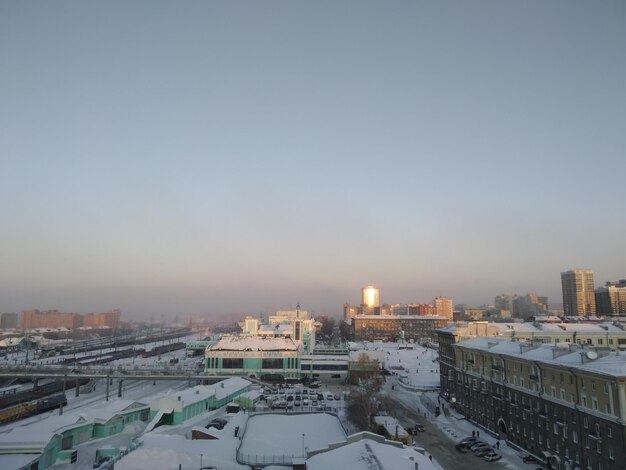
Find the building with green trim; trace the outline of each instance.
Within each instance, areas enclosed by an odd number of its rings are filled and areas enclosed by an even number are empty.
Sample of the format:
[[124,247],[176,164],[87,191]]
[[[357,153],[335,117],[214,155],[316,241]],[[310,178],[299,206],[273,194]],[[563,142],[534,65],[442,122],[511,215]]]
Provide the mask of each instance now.
[[200,385],[177,393],[163,396],[150,403],[150,417],[151,421],[146,429],[147,432],[160,425],[178,425],[202,413],[219,408],[232,401],[243,393],[250,391],[252,383],[240,377],[232,377],[216,384],[209,386]]
[[[53,465],[65,462],[69,463],[77,446],[94,439],[109,437],[122,431],[125,424],[137,420],[147,420],[149,413],[149,407],[143,404],[126,400],[115,400],[102,407],[90,409],[88,414],[73,413],[62,415],[53,415],[41,421],[21,426],[16,426],[10,431],[3,434],[0,440],[0,468],[27,468],[31,470],[43,470]],[[7,466],[11,461],[11,467]]]
[[254,378],[269,379],[276,378],[297,380],[301,378],[300,361],[302,342],[289,337],[277,336],[224,336],[216,343],[208,347],[205,353],[206,359],[206,370],[209,375],[239,375]]

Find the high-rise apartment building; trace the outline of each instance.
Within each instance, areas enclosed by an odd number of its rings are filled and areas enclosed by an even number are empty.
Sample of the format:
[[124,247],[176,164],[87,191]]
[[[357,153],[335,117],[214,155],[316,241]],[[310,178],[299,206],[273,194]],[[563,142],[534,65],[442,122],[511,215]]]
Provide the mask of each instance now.
[[12,329],[17,328],[18,322],[18,315],[15,313],[2,313],[0,316],[0,329]]
[[379,290],[373,286],[367,286],[362,289],[362,300],[361,304],[369,308],[378,307],[380,306],[379,299]]
[[435,315],[444,317],[449,320],[452,320],[453,316],[453,300],[449,298],[441,296],[439,296],[434,299],[433,303],[435,310]]
[[343,307],[344,316],[344,320],[348,320],[359,314],[360,311],[358,306],[351,306],[350,304],[346,303],[345,303]]
[[597,288],[595,292],[597,314],[604,315],[622,315],[626,314],[626,280],[619,280],[621,281],[607,282],[605,286]]
[[592,270],[579,270],[572,270],[561,273],[564,312],[565,316],[592,316],[596,314],[596,309],[595,294]]

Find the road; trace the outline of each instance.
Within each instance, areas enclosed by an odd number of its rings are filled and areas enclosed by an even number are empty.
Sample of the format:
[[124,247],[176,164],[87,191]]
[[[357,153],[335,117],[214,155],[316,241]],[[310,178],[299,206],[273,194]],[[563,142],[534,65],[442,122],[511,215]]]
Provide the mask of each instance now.
[[475,456],[471,453],[461,454],[455,450],[453,441],[447,436],[435,425],[431,423],[409,406],[400,400],[397,394],[389,394],[388,397],[396,406],[396,417],[403,426],[411,427],[416,423],[424,424],[425,432],[419,433],[416,437],[416,444],[424,448],[428,453],[432,454],[434,459],[445,469],[456,470],[504,470],[506,467],[499,462],[487,462]]

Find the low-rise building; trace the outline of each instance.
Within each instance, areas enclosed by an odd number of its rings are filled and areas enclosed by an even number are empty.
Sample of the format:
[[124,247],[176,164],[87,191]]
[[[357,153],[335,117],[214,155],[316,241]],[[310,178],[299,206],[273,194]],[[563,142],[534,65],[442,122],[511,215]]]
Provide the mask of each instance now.
[[20,465],[9,467],[8,462],[24,462],[24,468],[31,470],[42,470],[59,463],[69,463],[80,450],[75,448],[79,445],[92,440],[112,436],[121,432],[125,424],[137,420],[147,421],[149,407],[142,403],[125,400],[116,400],[101,406],[92,408],[83,413],[70,413],[62,415],[52,415],[42,420],[21,426],[17,426],[2,435],[0,442],[0,468],[20,468]]
[[243,393],[250,391],[251,383],[243,378],[233,377],[210,386],[200,385],[172,394],[165,395],[155,400],[150,403],[150,417],[151,421],[146,428],[146,432],[161,425],[177,425],[207,411],[219,408],[232,401]]
[[209,375],[239,375],[257,378],[267,378],[300,379],[300,358],[302,343],[289,337],[233,336],[224,336],[214,344],[210,345],[205,351],[206,363],[206,370]]
[[388,315],[384,316],[374,315],[358,315],[352,318],[352,334],[354,341],[375,341],[379,340],[386,341],[415,340],[420,342],[435,341],[437,337],[436,330],[444,327],[448,325],[448,320],[442,317],[434,316],[402,315],[403,316]]

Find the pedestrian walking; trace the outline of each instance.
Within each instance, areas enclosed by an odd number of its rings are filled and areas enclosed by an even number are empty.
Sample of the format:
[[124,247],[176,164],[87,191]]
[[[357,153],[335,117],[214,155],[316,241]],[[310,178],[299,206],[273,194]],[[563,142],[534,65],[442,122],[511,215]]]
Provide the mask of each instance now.
[[475,431],[472,431],[472,437],[475,437]]
[[432,460],[432,455],[429,455],[429,460],[432,461],[433,459]]
[[498,442],[497,440],[496,445],[496,446],[499,451],[500,445],[499,440]]
[[478,436],[480,435],[478,429],[476,432],[476,437],[480,437]]

